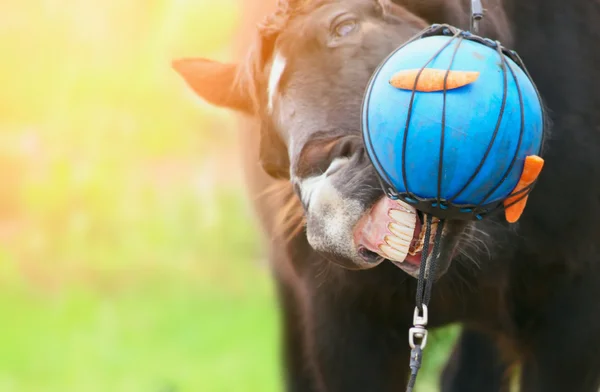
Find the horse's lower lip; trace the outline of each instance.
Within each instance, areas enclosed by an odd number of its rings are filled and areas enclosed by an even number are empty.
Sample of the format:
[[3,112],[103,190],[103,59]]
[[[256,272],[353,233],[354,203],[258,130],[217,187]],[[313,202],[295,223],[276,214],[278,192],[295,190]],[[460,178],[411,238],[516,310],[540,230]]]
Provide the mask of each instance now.
[[418,266],[420,266],[421,263],[422,253],[420,252],[414,255],[409,254],[406,258],[404,262]]
[[420,267],[420,265],[416,265],[411,263],[403,262],[402,263],[394,261],[388,260],[389,261],[397,267],[405,272],[409,273],[410,274],[415,274],[419,271]]
[[[419,252],[413,255],[411,254],[408,254],[405,260],[401,263],[394,262],[394,264],[397,264],[398,266],[409,265],[416,267],[420,267],[422,260],[422,252]],[[428,254],[431,254],[432,250],[432,245],[430,245],[428,250]]]

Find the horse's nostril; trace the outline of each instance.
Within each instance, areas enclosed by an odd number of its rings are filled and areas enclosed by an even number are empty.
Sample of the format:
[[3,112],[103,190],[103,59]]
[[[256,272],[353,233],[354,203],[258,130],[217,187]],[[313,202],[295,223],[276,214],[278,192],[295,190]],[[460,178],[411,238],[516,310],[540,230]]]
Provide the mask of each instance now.
[[359,246],[358,251],[359,255],[367,262],[372,263],[376,263],[380,261],[381,260],[381,256],[380,256],[376,253],[369,250],[365,247],[363,246]]

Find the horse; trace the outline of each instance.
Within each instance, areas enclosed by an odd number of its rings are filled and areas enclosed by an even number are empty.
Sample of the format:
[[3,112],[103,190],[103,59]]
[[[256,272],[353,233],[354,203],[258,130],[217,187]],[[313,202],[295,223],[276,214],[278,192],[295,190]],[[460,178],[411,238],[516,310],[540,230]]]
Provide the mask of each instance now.
[[[406,332],[412,324],[420,256],[418,245],[405,260],[398,257],[393,246],[373,248],[374,240],[386,230],[366,230],[368,222],[377,221],[395,229],[408,209],[400,202],[387,198],[367,157],[360,131],[361,100],[371,75],[387,55],[431,23],[445,23],[465,29],[469,28],[469,0],[281,0],[257,27],[244,59],[236,64],[195,57],[175,59],[172,66],[200,99],[243,116],[249,142],[246,154],[248,186],[255,192],[264,189],[254,205],[267,238],[270,264],[280,304],[286,391],[320,392],[399,391],[408,383],[410,352]],[[441,391],[509,391],[513,372],[518,367],[520,391],[597,391],[600,386],[600,303],[592,299],[600,296],[600,180],[600,145],[599,80],[595,66],[600,63],[600,52],[593,49],[600,36],[600,4],[583,0],[487,0],[479,33],[519,52],[542,96],[551,127],[544,146],[545,166],[520,220],[510,225],[498,215],[474,222],[447,221],[441,241],[441,254],[430,305],[429,327],[435,328],[457,323],[463,328],[440,378]],[[412,245],[421,244],[422,223],[413,233]],[[425,222],[426,214],[418,211],[418,222]],[[389,244],[397,240],[390,228]]]

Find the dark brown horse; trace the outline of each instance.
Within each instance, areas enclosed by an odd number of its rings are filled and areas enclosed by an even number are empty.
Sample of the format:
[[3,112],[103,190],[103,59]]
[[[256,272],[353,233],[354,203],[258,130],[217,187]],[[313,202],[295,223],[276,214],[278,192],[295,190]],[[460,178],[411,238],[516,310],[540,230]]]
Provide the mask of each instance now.
[[[255,205],[270,241],[269,250],[283,315],[287,391],[401,391],[406,384],[409,354],[407,331],[411,324],[419,256],[419,226],[411,231],[411,255],[400,255],[396,245],[406,233],[397,228],[417,213],[384,197],[364,150],[360,134],[360,107],[364,89],[374,69],[387,54],[430,23],[446,23],[467,29],[469,22],[469,1],[371,0],[292,0],[280,3],[274,13],[260,25],[245,58],[240,64],[223,64],[204,59],[183,59],[173,64],[187,82],[205,101],[241,113],[249,123],[248,179],[252,194],[265,190]],[[600,37],[600,4],[583,0],[485,0],[486,15],[480,33],[520,52],[550,110],[553,127],[545,152],[546,166],[519,224],[509,225],[498,217],[471,224],[450,221],[442,240],[443,261],[430,305],[430,327],[460,322],[464,329],[442,378],[442,391],[508,391],[508,369],[521,364],[521,391],[597,391],[600,384],[600,277],[600,227],[600,149],[599,78],[600,54],[595,48]],[[386,222],[389,247],[372,248],[374,232],[363,228],[369,219]]]

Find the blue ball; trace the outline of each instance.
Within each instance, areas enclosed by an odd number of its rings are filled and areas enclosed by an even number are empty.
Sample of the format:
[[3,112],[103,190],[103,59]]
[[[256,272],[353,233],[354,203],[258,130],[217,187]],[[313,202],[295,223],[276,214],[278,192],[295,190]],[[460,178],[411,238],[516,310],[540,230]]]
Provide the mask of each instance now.
[[[422,68],[448,41],[453,40],[425,67],[447,70],[457,45],[459,45],[450,69],[457,71],[479,71],[479,78],[469,85],[446,91],[445,126],[440,198],[459,206],[489,205],[503,201],[512,192],[520,178],[526,156],[540,154],[544,128],[543,108],[534,85],[525,72],[507,56],[501,54],[494,48],[475,41],[444,36],[431,36],[415,40],[399,48],[383,61],[373,75],[365,93],[362,110],[362,130],[368,155],[379,174],[399,194],[411,194],[422,199],[438,199],[438,175],[442,129],[443,91],[415,93],[406,142],[406,155],[403,160],[402,150],[412,91],[393,87],[390,83],[391,78],[397,71]],[[491,142],[501,111],[504,89],[503,56],[506,60],[507,97],[497,135],[481,168],[477,171]],[[521,108],[515,76],[522,96],[523,112]],[[521,117],[523,115],[524,127],[520,144]],[[402,165],[405,165],[406,178],[403,177]]]

